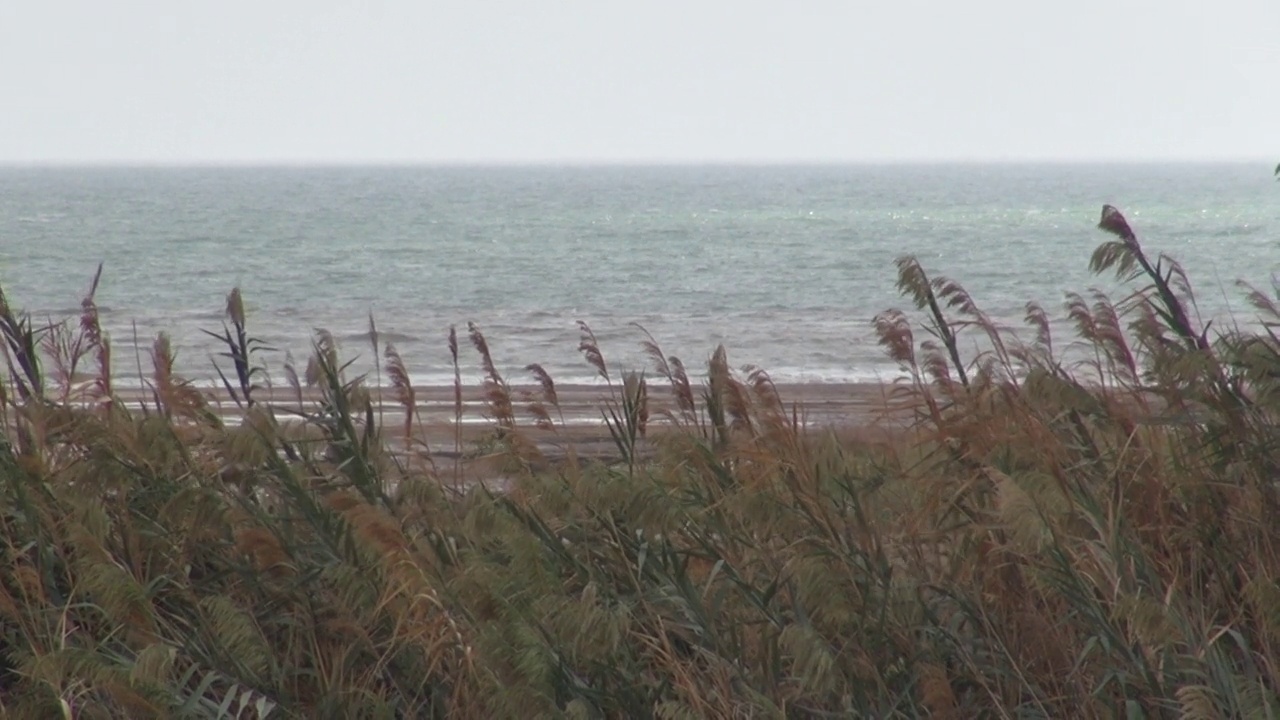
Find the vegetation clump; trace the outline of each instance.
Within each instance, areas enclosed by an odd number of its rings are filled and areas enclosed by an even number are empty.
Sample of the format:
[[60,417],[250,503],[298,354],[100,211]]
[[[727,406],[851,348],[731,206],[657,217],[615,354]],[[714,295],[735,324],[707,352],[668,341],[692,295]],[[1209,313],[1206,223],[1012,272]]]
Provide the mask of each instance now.
[[[602,412],[614,452],[605,459],[580,456],[567,434],[549,457],[565,427],[554,379],[533,364],[534,390],[522,394],[495,367],[479,327],[448,335],[455,370],[466,340],[479,354],[492,428],[479,452],[461,447],[462,385],[455,383],[452,454],[430,444],[403,358],[369,332],[403,422],[384,419],[379,384],[349,377],[332,336],[320,331],[305,368],[287,367],[289,398],[268,392],[239,291],[228,297],[224,390],[236,407],[227,412],[175,372],[168,338],[156,337],[142,394],[131,403],[111,375],[111,348],[89,290],[78,325],[39,326],[0,296],[6,376],[0,387],[0,711],[6,717],[390,718],[1273,717],[1280,713],[1280,427],[1280,297],[1245,288],[1262,322],[1250,331],[1197,326],[1190,279],[1173,259],[1148,255],[1121,213],[1106,207],[1100,227],[1112,236],[1091,257],[1094,272],[1117,274],[1133,292],[1117,300],[1098,292],[1068,295],[1064,310],[1089,361],[1068,364],[1044,307],[1026,306],[1031,342],[996,324],[960,285],[901,257],[897,284],[911,307],[876,316],[878,340],[909,377],[888,398],[901,423],[875,443],[840,429],[812,429],[761,369],[734,372],[722,347],[710,357],[702,384],[648,338],[653,375],[618,375],[583,324],[581,350],[613,392]],[[460,468],[476,459],[497,463],[507,484],[466,483]],[[988,349],[965,357],[970,336]]]

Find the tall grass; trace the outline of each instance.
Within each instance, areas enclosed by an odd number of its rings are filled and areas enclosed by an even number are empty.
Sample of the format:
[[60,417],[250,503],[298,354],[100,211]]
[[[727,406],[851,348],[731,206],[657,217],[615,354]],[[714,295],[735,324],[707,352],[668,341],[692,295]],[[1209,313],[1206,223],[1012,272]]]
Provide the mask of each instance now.
[[[121,402],[89,290],[79,327],[39,326],[0,296],[7,378],[0,386],[0,524],[5,562],[0,587],[0,710],[11,717],[568,717],[577,718],[898,717],[1275,717],[1280,643],[1280,547],[1276,479],[1280,477],[1280,298],[1246,287],[1261,322],[1257,331],[1197,326],[1190,279],[1173,259],[1149,254],[1118,210],[1106,208],[1099,226],[1113,236],[1090,259],[1094,272],[1119,274],[1132,293],[1116,301],[1094,291],[1069,296],[1063,307],[1089,360],[1066,364],[1044,307],[1027,305],[1031,341],[993,322],[964,288],[906,256],[897,262],[899,288],[910,306],[875,317],[879,342],[908,375],[889,399],[911,422],[880,443],[810,427],[761,368],[735,372],[723,347],[711,354],[702,384],[646,335],[651,375],[612,369],[584,324],[580,351],[607,382],[612,397],[600,410],[617,454],[603,461],[580,457],[567,434],[554,379],[537,363],[525,368],[539,388],[523,397],[497,369],[481,328],[468,326],[494,431],[485,453],[510,479],[503,491],[464,482],[462,342],[449,330],[454,386],[453,452],[430,447],[404,358],[369,331],[404,423],[383,422],[379,389],[350,374],[330,334],[319,332],[304,373],[286,364],[293,400],[264,399],[257,384],[260,351],[238,290],[229,297],[222,340],[235,372],[220,375],[235,408],[223,412],[174,371],[167,337],[156,338],[140,411]],[[960,338],[980,335],[987,350],[966,358]],[[88,386],[75,379],[83,357],[97,360]],[[434,465],[445,454],[460,459],[447,471]]]

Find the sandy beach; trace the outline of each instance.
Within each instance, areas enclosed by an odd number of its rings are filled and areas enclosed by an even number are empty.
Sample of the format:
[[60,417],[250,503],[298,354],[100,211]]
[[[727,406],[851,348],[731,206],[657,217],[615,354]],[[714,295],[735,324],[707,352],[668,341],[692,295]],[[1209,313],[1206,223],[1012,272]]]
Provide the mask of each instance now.
[[[778,384],[778,394],[789,410],[793,405],[805,415],[809,425],[864,425],[872,423],[883,414],[891,387],[875,383]],[[556,385],[558,407],[547,407],[557,424],[565,426],[599,426],[602,420],[601,412],[610,401],[621,398],[622,384],[616,383],[611,387],[604,385]],[[455,387],[450,386],[414,386],[415,408],[424,423],[454,422],[457,400]],[[255,399],[283,410],[312,409],[320,397],[319,390],[303,387],[301,402],[293,389],[276,387],[255,392]],[[462,424],[491,424],[484,387],[468,385],[461,388]],[[529,403],[543,399],[541,387],[533,385],[512,385],[511,389],[517,424],[533,425],[534,417],[528,410]],[[656,423],[663,411],[677,411],[676,401],[669,386],[650,384],[648,388],[649,413]],[[393,389],[384,387],[371,391],[376,411],[380,409],[387,422],[402,422],[403,411]],[[225,392],[211,392],[205,394],[222,413],[235,413],[238,409]],[[136,390],[123,397],[127,402],[141,400],[142,394]],[[695,396],[701,391],[696,384],[693,389]]]
[[[534,441],[549,461],[562,456],[571,444],[578,457],[612,457],[618,452],[604,422],[604,408],[621,396],[621,384],[615,383],[612,389],[605,384],[556,386],[558,407],[547,407],[556,427],[552,430],[536,428],[534,415],[529,411],[529,401],[542,398],[539,385],[512,385],[516,423],[524,435]],[[492,435],[496,425],[485,399],[483,386],[463,386],[461,424],[457,424],[455,390],[453,386],[414,386],[417,417],[413,427],[416,448],[424,440],[427,453],[437,465],[451,466],[475,455],[483,440]],[[891,386],[873,383],[778,384],[778,395],[806,426],[816,429],[831,428],[875,441],[887,433],[897,422],[886,406]],[[294,390],[277,386],[256,391],[255,401],[269,405],[283,422],[292,422],[289,417],[318,409],[319,390],[303,387],[301,401]],[[404,412],[393,389],[385,387],[372,391],[375,416],[384,427],[387,440],[397,451],[406,448],[403,436]],[[669,385],[663,384],[648,387],[649,434],[656,437],[668,423],[663,411],[677,412],[677,406]],[[242,412],[224,390],[201,389],[213,409],[230,425],[238,422]],[[149,392],[132,389],[117,392],[117,397],[131,407],[151,404]],[[694,385],[695,396],[702,390]]]

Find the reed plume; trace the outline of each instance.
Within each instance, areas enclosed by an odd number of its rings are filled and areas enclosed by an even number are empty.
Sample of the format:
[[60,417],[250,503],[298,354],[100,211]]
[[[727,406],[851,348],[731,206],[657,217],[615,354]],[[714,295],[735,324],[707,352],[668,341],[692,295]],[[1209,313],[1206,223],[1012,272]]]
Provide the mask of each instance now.
[[[1274,481],[1280,471],[1280,295],[1245,289],[1261,326],[1224,330],[1190,325],[1193,286],[1169,259],[1150,262],[1119,212],[1104,211],[1095,272],[1122,270],[1139,288],[1118,300],[1091,289],[1067,295],[1060,312],[1088,359],[1072,364],[1047,309],[1025,306],[1029,342],[985,316],[976,296],[906,257],[897,266],[904,307],[879,313],[872,324],[885,354],[908,372],[892,393],[914,422],[873,427],[817,427],[763,368],[733,369],[725,346],[716,346],[697,381],[645,331],[641,346],[657,380],[608,368],[594,335],[583,323],[578,349],[609,387],[598,444],[574,448],[561,405],[571,401],[542,365],[530,364],[529,410],[540,428],[556,428],[571,463],[548,463],[515,427],[513,395],[478,325],[466,327],[481,367],[488,418],[501,446],[503,483],[462,485],[463,382],[456,329],[447,336],[454,377],[455,494],[381,434],[371,394],[330,333],[317,331],[304,379],[287,353],[283,370],[293,398],[260,391],[241,301],[229,301],[222,341],[237,370],[219,378],[244,403],[237,423],[211,421],[177,373],[169,337],[161,333],[151,347],[154,414],[118,403],[109,412],[85,412],[82,399],[50,391],[36,349],[57,350],[54,377],[74,378],[75,347],[98,349],[97,314],[85,306],[76,333],[38,327],[0,296],[7,379],[0,383],[0,545],[7,562],[0,576],[0,713],[17,717],[964,717],[1270,717],[1280,712],[1280,497]],[[404,360],[390,342],[375,345],[410,436],[419,405]],[[284,434],[274,415],[295,404],[301,432]],[[319,452],[296,451],[312,438]]]
[[581,336],[579,350],[587,361],[607,383],[611,384],[608,368],[595,335],[587,323],[583,321],[577,321]]
[[234,386],[215,361],[212,365],[227,393],[237,405],[245,409],[253,408],[255,401],[252,394],[261,387],[256,382],[257,378],[266,374],[265,369],[254,360],[261,353],[275,350],[248,334],[246,314],[240,288],[236,287],[227,295],[222,333],[203,330],[205,334],[219,341],[227,350],[218,355],[231,360],[236,382]]
[[111,377],[111,349],[110,340],[101,328],[98,308],[94,298],[100,281],[103,265],[99,264],[88,291],[81,303],[80,327],[89,347],[95,351],[97,363],[97,373],[91,394],[103,408],[109,410],[113,402],[113,395]]
[[540,364],[534,363],[526,366],[525,370],[531,374],[540,388],[540,397],[531,400],[529,404],[529,411],[534,416],[536,426],[540,429],[552,431],[556,429],[555,423],[551,417],[548,406],[555,409],[563,425],[565,421],[563,411],[560,405],[555,383],[551,375]]
[[418,413],[415,390],[411,383],[407,369],[400,355],[392,343],[388,342],[385,347],[386,369],[397,402],[404,412],[403,433],[406,444],[411,443],[413,436],[413,424],[418,418]]
[[486,401],[493,418],[500,428],[514,429],[515,423],[514,406],[511,389],[494,363],[486,338],[475,323],[468,323],[469,337],[480,358],[485,377],[484,382]]
[[656,372],[667,380],[676,403],[678,416],[670,416],[668,420],[678,423],[687,423],[696,425],[698,421],[696,399],[690,382],[682,362],[675,356],[668,357],[647,329],[637,324],[636,326],[645,335],[640,348],[653,365]]
[[[460,458],[463,450],[461,437],[464,406],[462,396],[462,383],[459,359],[459,345],[455,326],[450,326],[447,339],[454,379],[453,387],[454,399],[454,456]],[[453,483],[455,488],[459,486],[461,468],[459,463],[455,462]]]

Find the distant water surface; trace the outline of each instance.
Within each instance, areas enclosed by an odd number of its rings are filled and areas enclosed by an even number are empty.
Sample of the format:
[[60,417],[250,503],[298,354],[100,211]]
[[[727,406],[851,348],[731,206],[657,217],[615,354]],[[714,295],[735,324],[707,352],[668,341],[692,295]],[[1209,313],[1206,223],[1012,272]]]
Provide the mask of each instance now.
[[[1121,208],[1150,252],[1167,251],[1189,268],[1205,316],[1252,320],[1234,280],[1267,287],[1280,267],[1280,188],[1263,164],[1234,165],[474,168],[0,168],[0,284],[14,305],[54,320],[75,312],[98,261],[106,264],[97,298],[113,343],[118,372],[135,373],[134,323],[145,347],[161,329],[172,334],[180,372],[208,379],[214,346],[199,328],[219,329],[227,291],[242,287],[252,332],[280,350],[266,358],[277,376],[286,349],[305,359],[316,327],[334,332],[358,369],[369,369],[368,314],[405,358],[416,382],[448,381],[447,328],[477,322],[512,381],[528,380],[520,367],[542,362],[561,383],[591,379],[593,372],[577,352],[577,319],[588,322],[602,341],[607,360],[620,370],[643,367],[638,323],[693,369],[723,342],[734,365],[762,365],[781,381],[845,381],[892,377],[897,370],[876,345],[870,323],[876,312],[908,304],[895,292],[894,258],[911,252],[930,270],[961,281],[991,315],[1018,326],[1028,299],[1059,309],[1065,291],[1117,286],[1088,272],[1089,253],[1106,238],[1095,228],[1104,202]],[[466,346],[464,360],[474,378],[475,354]]]

